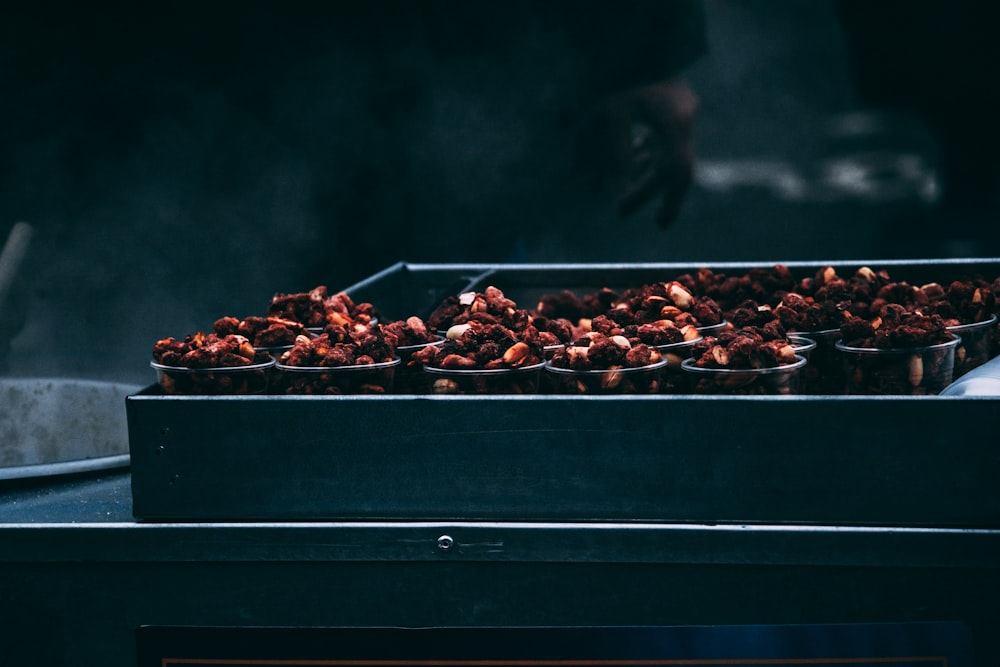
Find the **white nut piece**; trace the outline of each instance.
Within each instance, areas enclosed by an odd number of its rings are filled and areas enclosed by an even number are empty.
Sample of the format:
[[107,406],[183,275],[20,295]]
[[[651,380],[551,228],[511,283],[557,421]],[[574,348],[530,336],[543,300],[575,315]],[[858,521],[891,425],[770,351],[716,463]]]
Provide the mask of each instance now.
[[436,394],[453,394],[458,392],[459,388],[458,383],[453,380],[445,378],[440,378],[435,380],[432,386],[432,392]]
[[729,357],[728,352],[724,346],[716,345],[711,348],[712,357],[719,366],[727,366],[729,362]]
[[698,328],[692,325],[685,325],[681,330],[683,334],[685,342],[689,342],[700,339],[702,337],[700,331],[699,333]]
[[530,352],[530,347],[524,341],[519,341],[506,350],[502,358],[504,362],[512,366],[522,365],[527,358]]
[[916,387],[920,385],[923,379],[924,370],[922,357],[918,353],[910,356],[908,367],[908,379],[912,387]]
[[667,289],[668,295],[677,307],[682,309],[686,309],[690,307],[693,300],[692,294],[678,282],[674,281],[668,284]]
[[857,269],[856,274],[867,282],[871,283],[875,281],[876,275],[874,271],[870,267],[866,266],[863,266]]
[[602,375],[601,378],[600,384],[603,389],[608,389],[612,390],[617,388],[620,384],[624,375],[616,370],[613,370]]
[[627,337],[620,335],[613,335],[610,340],[617,346],[621,348],[627,350],[632,348],[631,344]]
[[457,324],[459,325],[454,325],[449,328],[446,333],[446,338],[456,340],[461,338],[470,328],[470,324]]

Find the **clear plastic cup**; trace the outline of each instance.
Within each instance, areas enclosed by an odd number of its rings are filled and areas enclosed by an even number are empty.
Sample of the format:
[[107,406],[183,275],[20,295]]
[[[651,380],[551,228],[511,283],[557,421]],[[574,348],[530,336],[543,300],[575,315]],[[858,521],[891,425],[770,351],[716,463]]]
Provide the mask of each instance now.
[[597,395],[622,394],[653,394],[660,393],[661,374],[668,364],[665,358],[660,361],[646,366],[631,368],[584,370],[576,370],[557,367],[546,361],[544,367],[546,384],[549,391],[556,394]]
[[397,346],[396,352],[401,362],[395,373],[394,394],[426,394],[429,390],[428,376],[423,371],[423,364],[412,358],[414,353],[429,346],[439,347],[445,343],[444,336],[434,335],[430,342],[420,344],[401,346]]
[[[809,364],[803,369],[800,385],[800,394],[839,395],[845,393],[845,382],[842,361],[835,345],[841,337],[840,328],[808,332],[790,332],[788,336],[790,340],[794,337],[803,338],[813,341],[816,345],[805,354]],[[796,354],[803,354],[797,350]]]
[[729,395],[793,395],[799,393],[800,379],[802,370],[807,364],[805,357],[797,355],[794,363],[769,368],[749,369],[714,368],[703,368],[696,365],[696,359],[686,359],[682,364],[683,371],[691,375],[691,393],[698,394]]
[[425,365],[422,370],[428,375],[430,393],[435,394],[536,394],[539,390],[541,373],[545,362],[525,367],[494,369],[469,369],[463,370],[443,369]]
[[955,351],[955,361],[953,375],[956,380],[966,373],[987,362],[992,356],[992,347],[997,321],[996,315],[992,315],[990,319],[980,322],[948,327],[948,331],[959,336],[961,341]]
[[811,368],[813,352],[818,348],[818,343],[814,340],[800,334],[788,334],[787,339],[792,346],[795,354],[806,359],[807,364],[802,371],[799,382],[799,394],[808,394],[812,393],[810,385],[815,384],[814,380],[811,376]]
[[154,361],[149,364],[156,371],[158,383],[166,394],[177,395],[227,395],[262,394],[267,392],[275,362],[272,358],[268,362],[250,365],[214,368],[192,368],[162,365]]
[[962,339],[953,333],[954,339],[944,343],[919,348],[869,348],[849,347],[839,340],[835,346],[840,356],[846,382],[845,393],[853,395],[936,395],[952,382],[955,360],[955,351]]
[[691,352],[694,345],[702,340],[701,336],[691,340],[659,346],[655,348],[663,358],[666,363],[661,375],[660,393],[675,394],[689,393],[690,388],[689,375],[682,370],[681,366],[683,361],[691,357]]
[[276,364],[275,383],[276,393],[299,395],[344,395],[367,394],[388,394],[393,392],[396,368],[400,365],[401,361],[398,357],[391,361],[373,364],[333,367],[305,367]]
[[556,344],[544,346],[543,351],[543,359],[547,361],[551,359],[556,352],[565,348],[567,344],[563,343],[558,343]]

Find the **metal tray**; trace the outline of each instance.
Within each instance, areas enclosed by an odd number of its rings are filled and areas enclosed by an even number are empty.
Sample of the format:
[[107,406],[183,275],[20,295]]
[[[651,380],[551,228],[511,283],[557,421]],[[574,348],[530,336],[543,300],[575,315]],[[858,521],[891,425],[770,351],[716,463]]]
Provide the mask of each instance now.
[[121,407],[125,397],[140,390],[138,386],[115,383],[63,378],[0,378],[0,468],[0,481],[42,478],[128,467],[129,461],[126,419]]
[[[135,517],[147,520],[477,520],[674,522],[995,527],[1000,525],[1000,451],[994,443],[998,398],[812,396],[770,397],[660,396],[361,396],[327,397],[257,396],[220,397],[164,396],[153,386],[126,398]],[[375,303],[386,318],[428,314],[446,295],[494,284],[520,303],[557,288],[581,289],[635,285],[697,269],[700,265],[426,265],[398,264],[347,289],[354,299]],[[846,271],[862,265],[888,269],[893,277],[916,283],[980,273],[990,278],[1000,274],[1000,260],[830,262]],[[713,264],[710,268],[733,272],[771,264]],[[797,273],[817,270],[828,263],[784,263]]]

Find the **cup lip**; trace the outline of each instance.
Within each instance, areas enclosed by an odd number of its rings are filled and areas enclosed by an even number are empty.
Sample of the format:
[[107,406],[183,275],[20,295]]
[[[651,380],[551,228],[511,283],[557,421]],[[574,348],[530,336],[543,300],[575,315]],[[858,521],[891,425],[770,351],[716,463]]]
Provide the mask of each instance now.
[[[303,324],[307,332],[315,337],[322,334],[326,327],[326,322],[322,326],[308,326]],[[379,322],[379,318],[374,317],[367,324],[371,326],[377,325]]]
[[172,366],[159,363],[155,361],[150,361],[150,367],[158,371],[180,373],[213,373],[236,372],[245,372],[261,370],[265,370],[276,365],[276,360],[272,359],[266,362],[242,366],[211,367],[199,368],[194,368],[182,366]]
[[737,369],[738,368],[709,368],[699,367],[695,365],[697,360],[693,358],[685,359],[681,364],[681,368],[686,371],[696,373],[725,375],[732,374],[757,374],[762,375],[789,372],[789,371],[796,370],[806,365],[807,360],[803,355],[796,354],[794,363],[781,365],[773,367]]
[[436,339],[427,342],[410,345],[397,345],[396,350],[405,352],[418,350],[428,346],[438,346],[443,344],[446,340],[444,336],[435,333],[430,336]]
[[432,374],[447,375],[471,376],[478,375],[496,375],[511,374],[525,372],[530,372],[542,369],[546,362],[542,362],[534,365],[511,368],[483,369],[447,369],[426,365],[423,366],[423,370]]
[[953,333],[991,326],[997,323],[998,319],[996,314],[992,314],[988,319],[975,322],[960,324],[946,327],[946,330]]
[[928,352],[957,347],[961,341],[961,336],[953,332],[949,331],[952,336],[952,340],[941,343],[926,346],[893,348],[855,347],[844,344],[842,339],[838,339],[834,344],[835,348],[839,351],[855,354],[882,355],[905,354],[912,354],[920,352]]
[[655,346],[651,346],[659,352],[662,352],[691,346],[703,340],[705,336],[699,335],[698,337],[689,341],[686,340],[668,344]]
[[[803,335],[795,333],[789,333],[787,336],[788,341],[792,345],[796,352],[808,352],[814,350],[819,344],[813,339]],[[802,342],[798,344],[795,343],[796,340]]]
[[329,373],[338,372],[357,372],[387,369],[401,364],[401,358],[397,356],[391,361],[372,364],[366,364],[343,366],[302,366],[286,365],[278,363],[274,364],[276,369],[285,372],[325,372]]
[[838,326],[837,328],[833,328],[817,330],[806,330],[802,331],[798,330],[788,331],[788,335],[797,335],[811,338],[818,337],[827,338],[834,335],[838,335],[842,332]]
[[712,335],[713,332],[718,331],[722,331],[730,326],[729,320],[723,319],[720,323],[712,325],[707,325],[696,327],[696,330],[703,334]]
[[579,370],[563,368],[552,365],[549,360],[544,363],[545,370],[551,372],[560,374],[586,376],[595,376],[610,373],[637,373],[653,371],[663,368],[668,364],[668,360],[664,358],[659,361],[648,365],[637,367],[625,367],[613,369],[601,369]]

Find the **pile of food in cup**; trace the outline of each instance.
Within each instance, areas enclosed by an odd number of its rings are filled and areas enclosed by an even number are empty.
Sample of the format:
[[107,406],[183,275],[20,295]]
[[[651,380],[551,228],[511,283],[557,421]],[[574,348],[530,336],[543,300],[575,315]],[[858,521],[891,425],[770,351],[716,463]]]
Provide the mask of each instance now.
[[1000,353],[1000,330],[996,317],[1000,280],[973,276],[944,283],[913,284],[864,265],[845,276],[829,265],[807,276],[797,276],[786,266],[776,265],[728,274],[708,268],[622,289],[606,287],[584,293],[562,288],[542,295],[531,309],[523,307],[496,286],[447,296],[430,312],[386,320],[374,305],[319,286],[301,293],[276,293],[257,316],[220,316],[207,330],[155,341],[151,363],[163,393],[213,395],[236,394],[333,395],[356,394],[716,394],[743,395],[936,394],[955,379]]

